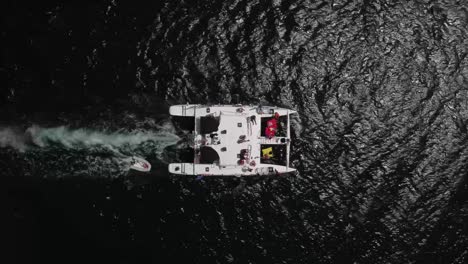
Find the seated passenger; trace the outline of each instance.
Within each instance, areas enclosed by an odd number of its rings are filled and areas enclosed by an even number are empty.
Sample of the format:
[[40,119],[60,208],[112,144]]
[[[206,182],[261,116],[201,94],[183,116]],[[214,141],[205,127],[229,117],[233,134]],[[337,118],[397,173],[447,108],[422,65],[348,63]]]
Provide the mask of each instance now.
[[274,118],[271,119],[267,121],[267,126],[265,130],[265,133],[266,137],[270,139],[274,137],[276,133],[277,129],[277,120],[279,119],[279,115],[276,111]]
[[261,163],[268,164],[275,164],[274,160],[272,159],[274,158],[273,149],[272,147],[270,147],[262,149],[262,154]]
[[262,149],[262,156],[264,159],[268,159],[273,157],[273,148],[271,147],[267,147],[269,148]]

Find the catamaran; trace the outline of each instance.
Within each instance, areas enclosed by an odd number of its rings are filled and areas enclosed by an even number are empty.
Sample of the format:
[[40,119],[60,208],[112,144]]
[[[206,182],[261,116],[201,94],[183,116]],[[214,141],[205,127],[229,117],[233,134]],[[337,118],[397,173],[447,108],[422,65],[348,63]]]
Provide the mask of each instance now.
[[273,106],[229,105],[201,105],[189,104],[171,106],[169,110],[171,116],[193,118],[193,162],[187,163],[171,163],[168,167],[170,173],[182,175],[213,176],[241,176],[276,175],[294,172],[296,169],[290,167],[289,157],[291,140],[290,133],[290,115],[296,113],[296,111]]

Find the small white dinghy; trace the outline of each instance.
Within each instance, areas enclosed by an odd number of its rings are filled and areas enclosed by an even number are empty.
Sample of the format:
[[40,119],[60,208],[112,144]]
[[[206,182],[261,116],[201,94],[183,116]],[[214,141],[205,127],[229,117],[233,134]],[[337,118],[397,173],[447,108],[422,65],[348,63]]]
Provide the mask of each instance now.
[[149,162],[142,158],[134,156],[130,157],[132,158],[129,158],[130,165],[130,169],[131,169],[143,172],[149,172],[151,169],[151,165]]

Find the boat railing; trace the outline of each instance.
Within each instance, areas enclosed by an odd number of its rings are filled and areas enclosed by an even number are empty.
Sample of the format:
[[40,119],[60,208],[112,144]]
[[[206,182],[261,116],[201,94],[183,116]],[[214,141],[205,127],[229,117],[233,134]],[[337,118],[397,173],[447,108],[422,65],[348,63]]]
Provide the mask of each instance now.
[[[287,152],[286,157],[286,168],[288,171],[289,167],[290,146],[290,142],[288,139],[287,143],[286,152]],[[287,112],[287,138],[290,139],[290,120],[289,109]]]
[[224,111],[220,111],[220,115],[235,116],[244,116],[248,114],[243,110],[241,111],[230,111],[222,110]]
[[[197,157],[199,150],[200,146],[197,141],[196,143],[196,138],[198,134],[198,125],[197,127],[198,122],[197,117],[197,112],[195,108],[194,111],[194,135],[193,133],[194,148],[193,158],[194,162],[197,158]],[[195,167],[193,164],[193,175],[196,175]]]
[[275,137],[271,138],[263,137],[258,137],[260,144],[270,144],[277,145],[275,144],[281,145],[286,144],[289,142],[289,138],[283,137]]

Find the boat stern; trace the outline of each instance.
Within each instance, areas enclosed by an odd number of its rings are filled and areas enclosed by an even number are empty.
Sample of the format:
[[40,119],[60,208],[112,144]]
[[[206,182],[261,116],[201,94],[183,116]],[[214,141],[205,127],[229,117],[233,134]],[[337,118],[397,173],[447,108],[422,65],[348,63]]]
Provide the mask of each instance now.
[[184,175],[194,175],[194,164],[192,163],[172,163],[168,165],[168,171],[173,174]]

